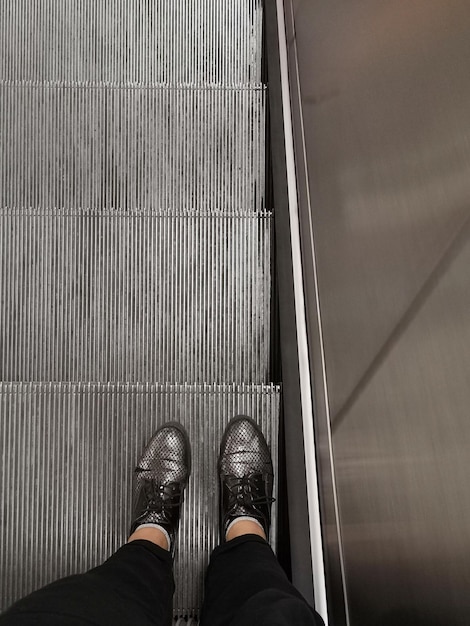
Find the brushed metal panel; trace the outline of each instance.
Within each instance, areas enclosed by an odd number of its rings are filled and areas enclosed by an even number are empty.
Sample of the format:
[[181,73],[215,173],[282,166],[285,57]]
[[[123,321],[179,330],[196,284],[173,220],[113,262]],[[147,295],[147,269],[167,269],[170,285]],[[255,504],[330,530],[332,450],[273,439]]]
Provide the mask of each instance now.
[[470,6],[464,0],[414,0],[408,3],[363,1],[351,3],[335,0],[331,2],[294,2],[295,22],[311,199],[313,208],[331,410],[334,418],[340,416],[349,398],[438,261],[467,218],[470,193],[470,151],[468,146],[470,123],[470,82],[468,77]]
[[334,446],[341,511],[341,518],[352,624],[428,624],[462,626],[470,621],[470,495],[468,486],[470,469],[469,381],[470,377],[470,276],[470,230],[466,229],[466,240],[451,261],[447,272],[438,278],[426,300],[348,414],[335,435]]
[[[294,100],[299,97],[296,136],[297,162],[307,186],[299,191],[302,209],[303,247],[307,270],[305,281],[310,318],[318,320],[313,269],[317,269],[319,310],[321,319],[319,338],[310,337],[310,345],[323,347],[325,370],[318,351],[313,356],[318,423],[332,423],[334,461],[338,482],[338,499],[349,618],[352,625],[399,624],[469,624],[470,616],[468,597],[470,540],[468,481],[470,424],[468,420],[470,366],[468,248],[470,209],[470,86],[468,63],[470,56],[470,5],[462,0],[440,0],[329,2],[292,0],[294,29],[289,47]],[[325,539],[330,555],[339,537],[332,531],[333,510],[327,510]],[[327,427],[320,426],[319,458],[328,461]]]

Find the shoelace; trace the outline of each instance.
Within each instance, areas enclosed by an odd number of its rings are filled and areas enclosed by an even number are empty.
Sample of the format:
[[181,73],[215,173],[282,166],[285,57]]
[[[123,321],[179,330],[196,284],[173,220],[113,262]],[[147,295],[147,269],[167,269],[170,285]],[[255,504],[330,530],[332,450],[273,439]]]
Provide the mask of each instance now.
[[[144,478],[143,488],[147,501],[146,509],[140,517],[145,517],[148,513],[153,512],[161,515],[165,518],[168,509],[179,507],[182,503],[181,491],[176,498],[176,495],[171,488],[174,483],[165,484],[165,485],[158,483],[154,480]],[[136,468],[136,471],[143,471],[139,468]]]
[[227,486],[234,499],[231,508],[238,506],[248,507],[253,505],[264,504],[268,505],[274,502],[276,500],[268,495],[254,497],[252,493],[257,491],[256,479],[263,476],[260,474],[250,474],[241,478],[233,476],[226,476],[226,482]]

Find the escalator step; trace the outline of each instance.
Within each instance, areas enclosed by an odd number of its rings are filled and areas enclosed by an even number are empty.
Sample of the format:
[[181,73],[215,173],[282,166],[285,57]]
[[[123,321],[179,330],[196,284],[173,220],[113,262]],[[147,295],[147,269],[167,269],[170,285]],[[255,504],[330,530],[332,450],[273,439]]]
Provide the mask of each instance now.
[[279,388],[272,385],[196,385],[49,383],[1,383],[0,388],[1,507],[3,527],[0,554],[0,610],[25,594],[59,577],[84,571],[98,564],[120,546],[126,539],[130,519],[132,472],[141,451],[154,430],[165,421],[178,420],[186,426],[192,444],[193,468],[184,507],[175,563],[176,590],[174,604],[175,615],[197,615],[201,600],[204,570],[211,550],[218,542],[218,527],[216,461],[221,435],[226,424],[236,414],[249,414],[258,421],[271,444],[276,468],[279,403]]
[[0,522],[0,609],[48,581],[98,565],[126,540],[130,516],[132,471],[142,449],[154,430],[165,421],[179,420],[187,427],[193,447],[193,471],[184,507],[176,561],[175,616],[197,618],[201,602],[204,569],[218,540],[216,458],[223,429],[233,415],[244,413],[256,418],[271,443],[276,468],[280,388],[270,383],[272,218],[266,198],[266,87],[263,83],[263,0],[231,0],[4,0],[0,5],[0,274],[0,444]]
[[111,3],[107,0],[3,0],[0,4],[0,29],[4,35],[0,39],[0,80],[17,81],[57,81],[122,83],[136,85],[198,83],[232,85],[257,83],[261,80],[262,64],[261,52],[262,40],[263,0],[228,0],[222,3],[211,0],[115,0]]
[[37,207],[48,209],[73,209],[77,208],[133,210],[215,210],[232,214],[258,213],[265,208],[265,109],[266,93],[264,85],[231,87],[205,85],[134,87],[103,85],[76,85],[68,80],[55,85],[42,82],[34,84],[21,82],[0,84],[0,132],[4,157],[0,161],[0,206],[18,209]]
[[0,209],[0,279],[3,297],[0,302],[0,378],[5,381],[222,382],[245,382],[264,383],[269,381],[271,249],[271,214],[227,216],[216,212],[176,214],[169,212],[61,211]]

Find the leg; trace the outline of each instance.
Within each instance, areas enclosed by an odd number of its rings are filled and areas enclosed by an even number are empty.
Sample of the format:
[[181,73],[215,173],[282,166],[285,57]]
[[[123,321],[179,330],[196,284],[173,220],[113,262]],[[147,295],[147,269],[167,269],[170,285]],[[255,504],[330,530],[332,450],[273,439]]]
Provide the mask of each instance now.
[[270,529],[273,477],[273,468],[270,452],[264,437],[257,425],[250,418],[238,417],[231,421],[224,434],[219,457],[221,528],[222,545],[215,550],[212,556],[206,579],[206,592],[201,621],[203,626],[238,626],[272,624],[299,624],[309,626],[322,626],[323,622],[288,580],[266,540]]
[[167,626],[171,623],[174,586],[171,556],[169,552],[149,541],[140,540],[126,544],[121,548],[102,565],[85,574],[64,578],[41,589],[21,600],[0,617],[0,626],[58,625],[80,626],[92,624],[143,625]]
[[134,510],[130,541],[102,565],[85,574],[62,579],[30,595],[16,604],[0,618],[0,626],[58,625],[81,626],[92,624],[96,626],[120,625],[169,626],[172,618],[172,600],[174,589],[172,558],[183,496],[190,469],[190,448],[186,433],[179,424],[164,424],[154,435],[144,451],[136,470]]
[[323,621],[308,604],[288,580],[267,542],[257,535],[242,535],[216,548],[212,555],[206,579],[206,590],[201,622],[202,626],[220,626],[224,625],[237,626],[256,624],[257,626],[298,624],[307,626],[323,626]]

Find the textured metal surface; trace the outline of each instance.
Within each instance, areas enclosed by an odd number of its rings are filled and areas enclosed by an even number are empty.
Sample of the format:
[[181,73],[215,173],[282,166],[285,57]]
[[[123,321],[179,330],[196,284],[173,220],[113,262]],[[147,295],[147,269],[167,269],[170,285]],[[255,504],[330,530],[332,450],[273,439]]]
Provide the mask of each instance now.
[[[468,495],[469,389],[470,365],[468,360],[470,155],[470,82],[468,78],[470,7],[464,0],[377,3],[369,0],[352,3],[292,1],[295,33],[291,38],[292,75],[298,72],[303,120],[299,118],[298,165],[306,156],[306,189],[301,198],[305,209],[303,250],[312,255],[305,267],[312,326],[324,333],[310,338],[315,366],[317,422],[331,420],[350,625],[468,625],[470,613],[468,596],[470,499]],[[333,506],[324,531],[330,555],[338,545]],[[326,426],[319,450],[325,473],[330,450]],[[331,594],[341,593],[341,584],[329,587]],[[318,280],[314,285],[315,260]]]
[[193,446],[193,473],[183,515],[175,572],[178,581],[175,614],[195,614],[200,604],[203,569],[217,540],[216,454],[224,425],[235,413],[244,412],[258,419],[277,453],[278,388],[250,385],[267,381],[269,369],[271,222],[265,199],[265,87],[262,83],[262,0],[115,0],[6,0],[0,4],[0,358],[2,383],[0,389],[1,502],[0,583],[3,606],[54,578],[98,564],[125,540],[128,528],[132,469],[147,439],[162,421],[179,419],[187,426]]
[[53,82],[65,80],[74,82],[143,84],[166,83],[202,83],[236,85],[260,82],[261,78],[262,0],[226,0],[222,3],[211,0],[112,0],[43,0],[4,0],[0,5],[0,78],[9,81],[40,81]]
[[178,420],[187,428],[192,447],[192,473],[186,495],[174,569],[177,585],[174,603],[175,613],[184,615],[196,613],[201,599],[204,571],[212,549],[218,542],[218,489],[216,462],[221,436],[226,423],[235,415],[241,413],[252,416],[261,426],[272,448],[275,466],[277,462],[277,428],[279,405],[279,389],[273,386],[201,385],[30,383],[4,383],[0,385],[1,499],[2,539],[0,545],[0,585],[3,608],[26,593],[61,576],[82,571],[101,562],[126,540],[130,519],[133,469],[146,442],[157,427],[165,421]]
[[231,217],[221,214],[150,212],[12,210],[0,209],[0,289],[3,295],[0,305],[0,371],[2,380],[18,381],[263,382],[268,381],[270,330],[270,263],[271,219],[268,214]]
[[[468,488],[470,436],[469,418],[470,330],[468,315],[470,308],[470,228],[446,264],[446,270],[437,277],[426,299],[390,350],[385,363],[378,368],[366,389],[358,398],[334,436],[343,536],[353,624],[399,623],[407,625],[466,626],[470,619],[470,601],[468,590],[470,575],[470,497]],[[364,581],[373,581],[372,592],[364,592]]]
[[0,132],[2,139],[0,167],[0,206],[15,208],[58,208],[131,209],[214,210],[243,213],[262,211],[265,207],[265,88],[242,85],[237,87],[209,86],[204,87],[171,85],[162,87],[93,85],[79,86],[69,81],[58,84],[0,84]]
[[7,0],[0,5],[0,130],[2,142],[0,206],[19,208],[197,209],[254,211],[264,209],[264,87],[261,83],[262,2],[255,0],[215,3],[211,0],[119,0],[111,5],[104,0],[77,2],[70,0]]

